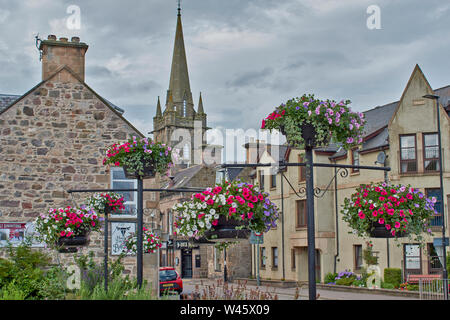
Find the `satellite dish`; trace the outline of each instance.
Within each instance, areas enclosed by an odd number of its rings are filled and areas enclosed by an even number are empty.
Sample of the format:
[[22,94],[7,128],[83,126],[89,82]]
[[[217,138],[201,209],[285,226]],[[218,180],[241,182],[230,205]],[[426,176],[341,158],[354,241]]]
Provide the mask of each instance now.
[[377,155],[377,159],[376,163],[383,164],[384,166],[386,158],[386,154],[382,151]]

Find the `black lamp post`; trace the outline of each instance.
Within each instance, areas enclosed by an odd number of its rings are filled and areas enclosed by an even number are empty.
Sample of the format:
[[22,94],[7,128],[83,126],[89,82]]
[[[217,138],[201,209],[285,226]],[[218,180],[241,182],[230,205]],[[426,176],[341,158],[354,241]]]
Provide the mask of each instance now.
[[441,205],[442,225],[442,229],[443,263],[442,262],[443,267],[444,293],[444,299],[448,301],[448,291],[446,283],[448,276],[446,264],[446,255],[445,222],[443,208],[444,208],[443,203],[444,205],[443,178],[442,155],[441,149],[442,147],[441,141],[440,118],[439,96],[431,94],[423,95],[424,98],[431,99],[436,101],[437,124],[438,136],[438,142],[439,150],[438,148],[439,162],[440,188]]

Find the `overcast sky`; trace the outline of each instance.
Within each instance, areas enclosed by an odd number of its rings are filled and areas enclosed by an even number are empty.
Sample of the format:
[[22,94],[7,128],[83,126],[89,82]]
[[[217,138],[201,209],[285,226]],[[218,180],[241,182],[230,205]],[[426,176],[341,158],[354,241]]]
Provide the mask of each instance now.
[[[433,88],[449,85],[450,53],[450,1],[433,0],[182,0],[182,19],[191,86],[195,104],[201,91],[209,126],[214,128],[247,129],[258,129],[263,118],[282,102],[305,93],[314,93],[322,99],[351,99],[353,110],[364,111],[399,99],[415,64],[419,64]],[[82,1],[42,0],[0,0],[0,94],[23,94],[41,80],[41,67],[34,37],[38,33],[43,40],[50,34],[67,37],[78,36],[90,46],[86,56],[86,83],[98,93],[125,110],[125,117],[144,133],[151,131],[158,95],[164,103],[168,86],[176,24],[177,0]],[[67,20],[74,16],[66,11],[71,4],[80,7],[80,30],[68,29]],[[367,10],[373,4],[380,9],[380,29],[369,29],[367,22],[377,22]]]

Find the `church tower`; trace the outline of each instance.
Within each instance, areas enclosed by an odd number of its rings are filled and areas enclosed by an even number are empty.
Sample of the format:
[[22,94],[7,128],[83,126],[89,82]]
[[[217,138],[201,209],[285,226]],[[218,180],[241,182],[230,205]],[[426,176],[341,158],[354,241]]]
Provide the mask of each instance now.
[[153,119],[153,136],[155,141],[161,142],[172,146],[180,150],[180,155],[185,166],[189,166],[202,161],[201,153],[206,144],[206,137],[205,132],[208,130],[206,120],[207,117],[204,111],[202,98],[200,93],[197,112],[195,109],[193,97],[191,92],[184,40],[181,18],[181,9],[179,4],[178,10],[176,30],[171,68],[170,79],[165,102],[165,108],[162,112],[160,100],[158,96],[156,115]]

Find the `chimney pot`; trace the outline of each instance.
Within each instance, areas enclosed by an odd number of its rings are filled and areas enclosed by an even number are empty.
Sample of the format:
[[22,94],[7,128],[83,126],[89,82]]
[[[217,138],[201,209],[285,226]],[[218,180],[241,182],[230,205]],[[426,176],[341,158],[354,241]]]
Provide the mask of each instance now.
[[68,42],[68,38],[64,37],[60,37],[59,40],[62,42]]
[[79,43],[80,42],[80,38],[78,37],[72,37],[71,40],[71,42]]
[[48,40],[56,40],[56,36],[54,35],[48,35]]

